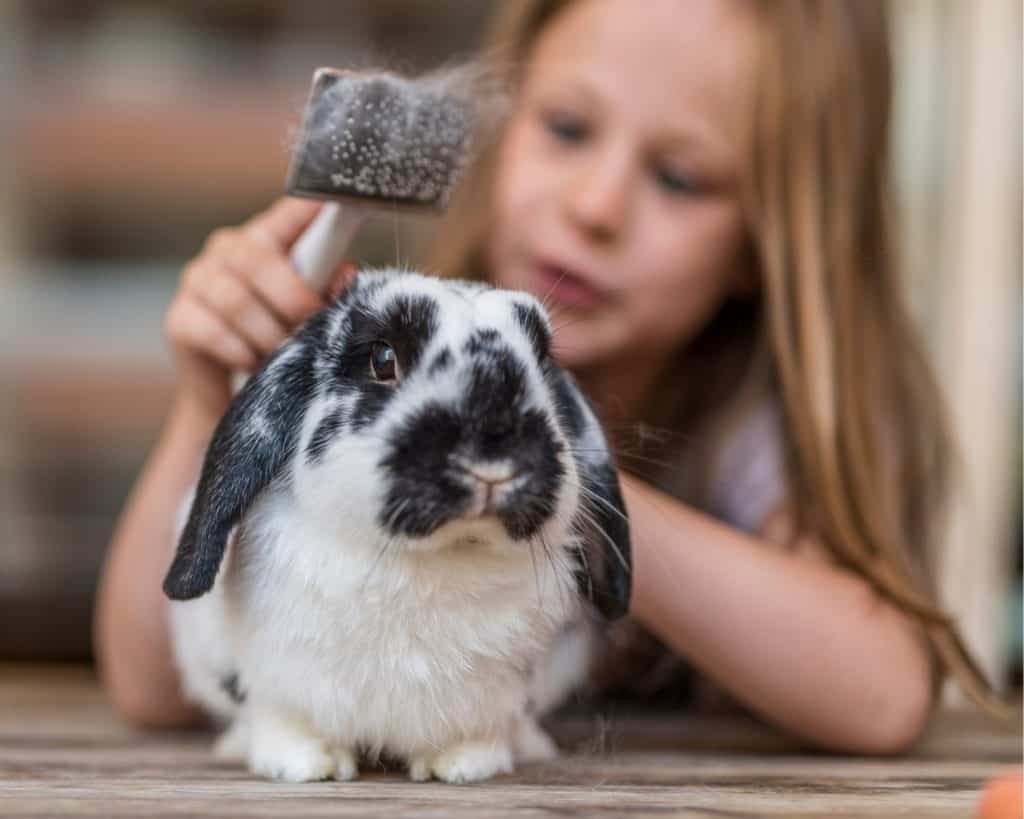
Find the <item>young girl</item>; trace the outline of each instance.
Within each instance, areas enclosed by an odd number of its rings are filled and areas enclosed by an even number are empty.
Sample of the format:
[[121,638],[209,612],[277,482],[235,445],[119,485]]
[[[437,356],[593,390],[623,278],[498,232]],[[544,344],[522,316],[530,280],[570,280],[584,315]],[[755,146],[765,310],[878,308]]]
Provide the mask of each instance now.
[[[975,698],[988,702],[990,693],[931,594],[926,560],[945,486],[947,444],[938,397],[901,295],[890,233],[887,164],[889,85],[886,31],[880,3],[731,0],[542,0],[504,4],[490,44],[508,71],[515,105],[501,133],[467,177],[438,239],[434,269],[445,275],[482,278],[546,298],[554,316],[557,355],[591,395],[618,445],[635,553],[632,620],[609,650],[662,644],[754,712],[819,746],[856,753],[906,750],[926,723],[943,671],[953,672]],[[96,626],[100,666],[114,703],[130,720],[147,725],[180,725],[197,716],[182,700],[168,642],[165,599],[158,589],[173,551],[173,519],[229,395],[229,371],[252,368],[325,299],[308,290],[288,264],[288,249],[316,213],[316,203],[285,199],[238,228],[218,230],[187,268],[165,322],[180,378],[166,428],[119,523],[102,579]],[[661,650],[646,671],[633,668],[606,683],[672,687]],[[353,270],[339,269],[331,294],[341,291]]]

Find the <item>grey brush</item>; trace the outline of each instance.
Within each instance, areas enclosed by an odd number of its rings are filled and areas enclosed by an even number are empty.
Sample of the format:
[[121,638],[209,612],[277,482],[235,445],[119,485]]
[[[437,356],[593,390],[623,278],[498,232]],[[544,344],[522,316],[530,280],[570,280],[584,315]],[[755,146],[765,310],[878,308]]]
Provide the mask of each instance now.
[[292,249],[291,260],[302,276],[318,291],[324,290],[361,224],[374,209],[436,211],[444,209],[468,154],[475,105],[464,77],[454,73],[429,75],[420,79],[408,79],[382,72],[364,73],[323,68],[316,70],[285,187],[291,195],[330,199]]

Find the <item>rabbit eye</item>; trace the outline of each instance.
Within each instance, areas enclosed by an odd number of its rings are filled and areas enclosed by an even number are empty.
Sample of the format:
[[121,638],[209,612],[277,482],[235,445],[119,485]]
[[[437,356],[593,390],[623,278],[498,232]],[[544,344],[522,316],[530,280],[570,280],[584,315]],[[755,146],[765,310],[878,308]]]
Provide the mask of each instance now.
[[396,381],[398,374],[397,358],[393,348],[387,344],[382,342],[372,344],[370,359],[371,367],[374,378],[379,381]]

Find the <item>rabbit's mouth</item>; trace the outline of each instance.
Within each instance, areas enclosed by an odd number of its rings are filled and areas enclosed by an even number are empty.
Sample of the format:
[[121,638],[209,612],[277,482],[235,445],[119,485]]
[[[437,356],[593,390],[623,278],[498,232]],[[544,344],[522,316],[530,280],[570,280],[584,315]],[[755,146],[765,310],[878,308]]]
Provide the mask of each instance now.
[[505,541],[527,540],[535,535],[554,515],[557,484],[522,471],[500,480],[484,480],[462,469],[447,469],[429,486],[413,487],[411,481],[398,478],[386,500],[381,520],[389,534],[414,539],[428,538],[449,525],[454,531],[488,532],[488,537],[498,535]]
[[462,516],[468,519],[490,516],[499,517],[508,507],[515,494],[525,486],[530,476],[510,458],[497,462],[476,462],[461,456],[452,456],[453,465],[460,470],[462,482],[470,492],[470,501]]
[[499,420],[500,408],[484,406],[471,411],[431,404],[408,418],[394,437],[392,448],[379,464],[387,487],[378,521],[389,534],[414,538],[427,538],[447,523],[496,520],[509,540],[524,540],[536,535],[554,513],[565,471],[561,458],[564,447],[557,441],[544,417],[533,409],[507,416],[505,425]]

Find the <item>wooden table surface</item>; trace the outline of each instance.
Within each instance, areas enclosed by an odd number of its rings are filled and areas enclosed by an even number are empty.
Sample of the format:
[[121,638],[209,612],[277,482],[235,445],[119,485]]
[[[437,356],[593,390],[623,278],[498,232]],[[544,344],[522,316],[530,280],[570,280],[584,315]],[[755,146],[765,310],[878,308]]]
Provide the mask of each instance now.
[[6,819],[25,816],[104,817],[236,816],[339,817],[371,816],[472,817],[563,817],[569,815],[609,817],[896,817],[965,819],[972,816],[984,780],[1022,762],[1020,726],[997,726],[974,712],[941,713],[912,755],[899,758],[860,758],[811,754],[764,727],[745,719],[669,714],[586,715],[561,718],[552,728],[566,754],[554,763],[528,767],[481,785],[414,784],[398,772],[368,771],[359,781],[288,784],[260,780],[241,768],[212,759],[209,734],[201,732],[141,732],[128,727],[113,713],[89,668],[0,664],[0,815]]

